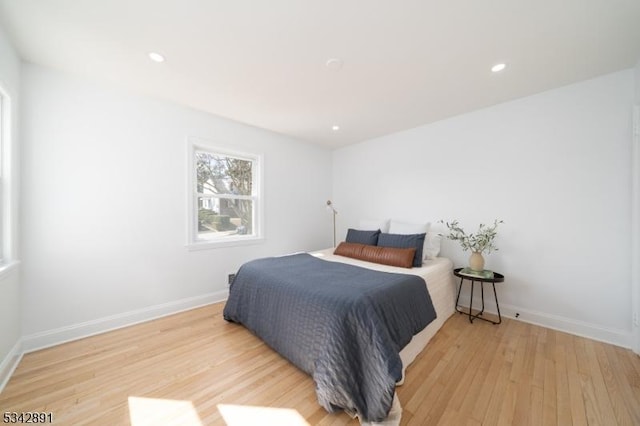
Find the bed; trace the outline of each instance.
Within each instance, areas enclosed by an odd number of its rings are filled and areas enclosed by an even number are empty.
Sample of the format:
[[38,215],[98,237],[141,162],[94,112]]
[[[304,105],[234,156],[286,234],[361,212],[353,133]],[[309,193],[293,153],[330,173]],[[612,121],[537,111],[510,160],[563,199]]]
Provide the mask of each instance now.
[[[454,311],[455,287],[453,281],[451,261],[445,258],[436,258],[424,261],[423,266],[409,269],[369,262],[333,254],[334,248],[317,252],[297,254],[248,262],[239,271],[230,290],[230,295],[224,310],[225,319],[245,326],[288,360],[314,378],[319,403],[329,411],[343,410],[353,416],[357,416],[362,423],[377,422],[398,423],[401,410],[394,388],[403,382],[406,369]],[[366,287],[340,283],[345,294],[338,299],[328,295],[337,306],[331,310],[313,299],[307,299],[307,293],[315,293],[326,286],[315,285],[300,291],[297,284],[284,278],[272,278],[271,269],[297,271],[297,282],[311,282],[314,276],[323,276],[325,268],[332,278],[326,281],[354,282],[352,273],[363,274]],[[366,304],[354,310],[353,294],[374,287],[381,290],[381,306]],[[379,325],[394,320],[394,316],[400,316],[399,322],[385,328]],[[387,289],[402,287],[404,293],[400,295],[391,294]],[[377,297],[369,295],[367,291],[366,302]]]
[[423,330],[413,337],[409,344],[403,348],[400,354],[403,364],[403,379],[397,384],[403,384],[405,371],[445,322],[455,311],[455,302],[456,292],[453,274],[453,263],[449,258],[439,257],[423,260],[423,267],[407,269],[383,265],[336,255],[332,254],[335,249],[331,248],[311,253],[311,254],[324,260],[340,262],[385,272],[405,273],[417,275],[424,279],[437,315],[436,319]]

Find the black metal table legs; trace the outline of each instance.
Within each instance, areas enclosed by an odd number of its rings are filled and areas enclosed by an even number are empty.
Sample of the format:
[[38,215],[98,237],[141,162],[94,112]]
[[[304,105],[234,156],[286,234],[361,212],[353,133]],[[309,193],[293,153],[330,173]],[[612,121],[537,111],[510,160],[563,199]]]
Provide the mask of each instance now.
[[475,314],[474,315],[472,311],[474,290],[475,283],[476,281],[471,278],[467,278],[471,283],[471,290],[469,308],[468,312],[463,311],[459,309],[459,299],[463,282],[466,279],[461,278],[457,296],[456,300],[456,304],[455,308],[457,312],[468,315],[470,323],[473,323],[473,319],[480,319],[491,323],[496,325],[501,323],[501,315],[494,282],[492,282],[493,291],[498,315],[498,321],[493,321],[489,319],[482,317],[485,308],[484,295],[484,284],[481,280],[477,282],[481,285],[481,295],[482,307],[480,311]]

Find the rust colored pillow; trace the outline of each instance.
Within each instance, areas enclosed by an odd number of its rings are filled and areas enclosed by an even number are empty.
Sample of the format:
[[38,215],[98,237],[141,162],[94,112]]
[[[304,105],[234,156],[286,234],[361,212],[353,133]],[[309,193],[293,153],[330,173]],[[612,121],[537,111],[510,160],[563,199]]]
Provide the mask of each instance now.
[[403,248],[385,247],[353,243],[342,242],[335,250],[334,254],[375,263],[393,266],[408,268],[412,267],[416,249],[414,248]]

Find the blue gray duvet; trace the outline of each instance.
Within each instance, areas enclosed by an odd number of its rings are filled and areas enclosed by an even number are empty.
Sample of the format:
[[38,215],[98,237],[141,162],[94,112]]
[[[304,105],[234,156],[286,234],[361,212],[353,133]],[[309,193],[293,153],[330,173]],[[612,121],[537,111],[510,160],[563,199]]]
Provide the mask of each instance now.
[[413,337],[437,317],[423,279],[414,275],[380,272],[345,264],[321,260],[306,253],[287,256],[254,260],[243,265],[235,277],[223,315],[226,320],[242,324],[258,336],[268,345],[314,378],[319,403],[330,412],[343,409],[352,415],[356,414],[364,421],[380,421],[386,418],[391,407],[397,381],[401,380],[402,366],[399,352]]

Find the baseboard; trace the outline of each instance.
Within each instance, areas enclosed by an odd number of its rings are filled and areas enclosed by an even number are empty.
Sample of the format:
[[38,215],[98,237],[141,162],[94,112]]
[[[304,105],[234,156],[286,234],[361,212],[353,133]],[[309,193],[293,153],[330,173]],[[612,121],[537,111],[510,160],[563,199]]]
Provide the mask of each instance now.
[[[547,313],[523,308],[511,305],[500,303],[500,311],[502,316],[513,319],[571,334],[607,343],[622,347],[631,349],[633,346],[633,333],[629,331],[605,327],[595,324]],[[491,314],[496,315],[495,303],[486,302],[485,311]],[[468,306],[469,302],[469,298],[461,297],[459,302],[462,307]],[[474,302],[474,310],[480,309],[480,306],[476,306]]]
[[228,290],[203,295],[136,310],[68,326],[23,336],[22,341],[22,352],[27,353],[75,340],[87,337],[159,318],[206,305],[226,300],[228,296]]
[[19,339],[14,346],[4,359],[0,363],[0,394],[8,382],[14,371],[18,365],[22,357],[23,353],[22,348],[22,343]]

